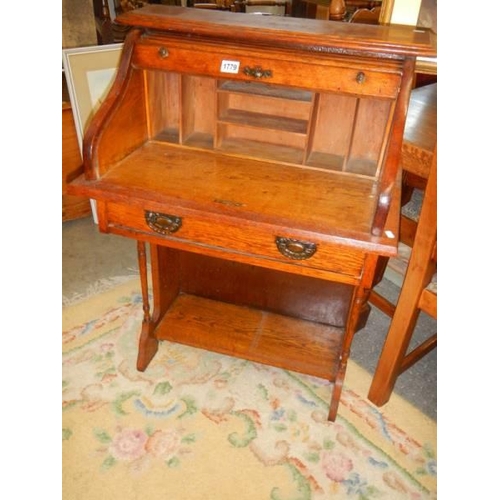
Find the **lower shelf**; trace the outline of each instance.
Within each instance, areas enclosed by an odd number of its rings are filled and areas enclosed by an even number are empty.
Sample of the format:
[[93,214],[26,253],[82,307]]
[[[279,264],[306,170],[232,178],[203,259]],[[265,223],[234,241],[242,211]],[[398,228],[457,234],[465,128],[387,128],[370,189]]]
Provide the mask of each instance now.
[[344,333],[343,329],[327,325],[302,320],[247,307],[230,304],[187,294],[181,294],[175,300],[156,329],[155,335],[158,340],[167,340],[228,355],[311,375],[331,381],[335,378]]

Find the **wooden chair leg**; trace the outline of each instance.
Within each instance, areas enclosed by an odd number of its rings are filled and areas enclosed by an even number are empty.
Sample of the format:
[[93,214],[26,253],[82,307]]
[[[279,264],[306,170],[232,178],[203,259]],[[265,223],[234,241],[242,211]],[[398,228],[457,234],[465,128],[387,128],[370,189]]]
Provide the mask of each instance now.
[[436,345],[437,337],[422,344],[407,356],[407,352],[420,311],[422,293],[431,280],[436,268],[436,263],[433,258],[437,239],[437,219],[436,215],[437,201],[437,169],[435,152],[425,192],[414,244],[396,307],[368,394],[368,399],[378,406],[385,404],[389,400],[398,376],[406,369]]
[[410,315],[401,309],[396,310],[389,329],[368,394],[368,399],[376,405],[381,406],[389,400],[400,372],[400,368],[402,364],[408,348],[418,316],[419,311],[414,308],[414,313]]
[[401,368],[400,373],[405,371],[431,351],[436,348],[437,344],[437,334],[430,337],[419,346],[405,356]]

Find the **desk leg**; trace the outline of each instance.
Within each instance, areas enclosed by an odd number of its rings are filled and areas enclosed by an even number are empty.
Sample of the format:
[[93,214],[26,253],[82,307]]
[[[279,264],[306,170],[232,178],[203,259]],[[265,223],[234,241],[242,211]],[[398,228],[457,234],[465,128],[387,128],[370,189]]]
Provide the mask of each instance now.
[[350,349],[353,337],[356,331],[360,316],[363,312],[369,295],[370,290],[361,287],[357,287],[354,293],[348,321],[346,327],[341,355],[339,361],[339,365],[333,386],[330,408],[328,418],[329,421],[335,421],[347,367],[347,363],[350,356]]
[[146,243],[138,241],[137,246],[144,314],[138,352],[137,367],[138,371],[144,371],[157,352],[159,343],[155,331],[166,312],[179,293],[179,274],[177,253],[171,249],[152,244],[150,244],[151,270],[153,297],[153,311],[151,315],[150,309],[147,264]]
[[144,371],[158,350],[158,341],[154,336],[154,324],[151,319],[149,299],[149,292],[147,272],[147,267],[146,244],[139,240],[137,243],[139,269],[140,273],[142,298],[143,302],[143,319],[138,351],[137,368],[140,371]]
[[355,288],[352,299],[345,331],[343,344],[336,377],[333,386],[330,408],[328,418],[329,421],[335,421],[337,413],[346,372],[352,342],[354,335],[359,328],[360,319],[366,312],[366,308],[371,289],[373,286],[378,268],[378,257],[375,255],[367,255],[360,285]]

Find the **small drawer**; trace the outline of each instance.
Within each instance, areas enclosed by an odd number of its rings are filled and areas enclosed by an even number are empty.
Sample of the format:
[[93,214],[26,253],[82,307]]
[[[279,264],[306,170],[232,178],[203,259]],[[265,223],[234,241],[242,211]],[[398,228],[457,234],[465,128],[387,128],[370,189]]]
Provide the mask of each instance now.
[[351,94],[390,98],[396,97],[400,83],[400,73],[396,71],[378,71],[371,65],[360,62],[356,65],[351,62],[349,67],[339,59],[308,56],[307,61],[296,56],[284,57],[276,61],[266,50],[257,51],[253,50],[250,54],[236,47],[216,47],[209,44],[197,44],[195,51],[191,45],[174,40],[144,39],[136,45],[132,63],[140,68],[161,70],[220,78],[240,80],[307,88],[318,91],[328,91]]
[[364,253],[336,245],[321,239],[321,235],[316,239],[306,239],[294,235],[292,230],[285,233],[281,230],[269,225],[261,225],[243,220],[224,219],[221,223],[219,216],[197,213],[185,213],[179,209],[169,210],[169,213],[159,213],[153,210],[149,211],[138,207],[108,202],[104,218],[105,230],[116,228],[121,232],[136,238],[139,234],[150,236],[152,242],[184,248],[188,250],[190,246],[209,247],[227,252],[234,252],[238,254],[300,266],[357,278],[360,276],[364,261]]

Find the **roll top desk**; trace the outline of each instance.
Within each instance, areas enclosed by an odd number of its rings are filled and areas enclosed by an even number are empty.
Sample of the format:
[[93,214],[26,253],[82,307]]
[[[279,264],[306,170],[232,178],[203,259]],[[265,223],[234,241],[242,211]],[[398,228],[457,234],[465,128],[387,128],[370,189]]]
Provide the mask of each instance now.
[[144,371],[165,339],[327,379],[333,383],[329,419],[335,419],[354,332],[362,325],[368,294],[376,279],[378,258],[397,254],[400,186],[399,157],[416,56],[434,56],[436,47],[430,32],[399,26],[369,26],[305,19],[253,15],[154,5],[126,13],[116,20],[129,28],[114,84],[85,133],[83,149],[84,173],[69,186],[72,193],[95,198],[100,231],[136,239],[141,277],[144,315],[138,350],[137,369]]

